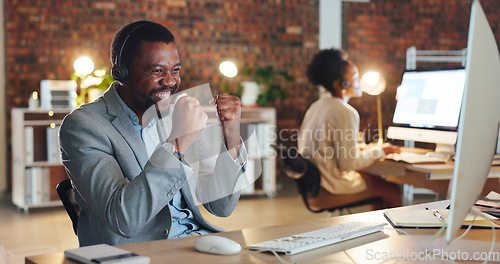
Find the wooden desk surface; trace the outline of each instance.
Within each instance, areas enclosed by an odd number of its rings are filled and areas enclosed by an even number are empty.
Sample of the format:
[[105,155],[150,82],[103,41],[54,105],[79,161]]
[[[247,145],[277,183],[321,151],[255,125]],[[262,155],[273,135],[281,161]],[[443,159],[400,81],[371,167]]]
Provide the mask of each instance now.
[[[383,210],[329,218],[313,221],[276,226],[240,230],[217,234],[231,239],[241,244],[243,249],[240,254],[228,256],[213,255],[197,252],[194,248],[195,237],[138,243],[118,246],[119,247],[151,258],[151,263],[281,263],[273,254],[250,251],[247,249],[248,245],[297,233],[304,232],[352,221],[366,221],[387,222],[383,216]],[[429,251],[424,251],[410,237],[388,225],[383,231],[329,246],[289,256],[281,255],[284,260],[291,263],[327,263],[331,262],[352,263],[377,263],[386,262],[388,256],[405,260],[413,260],[423,258],[433,258],[429,252],[446,246],[442,238],[431,239],[438,229],[404,229]],[[492,229],[472,229],[463,239],[453,244],[449,254],[457,254],[466,252],[472,256],[474,252],[488,252],[492,235]],[[59,253],[27,257],[26,263],[56,264],[65,263],[76,263],[64,257],[63,251]],[[448,204],[447,200],[439,202],[410,206],[412,208],[445,208]],[[500,243],[496,243],[494,252],[500,252]],[[404,260],[397,263],[406,263]]]
[[[391,160],[381,160],[366,168],[361,170],[363,172],[381,176],[387,181],[399,184],[409,184],[415,187],[429,189],[441,194],[448,194],[449,184],[453,176],[454,164],[453,162],[442,164],[410,164],[402,162],[398,162]],[[481,195],[485,196],[491,191],[500,192],[500,166],[492,166],[485,186]]]
[[[445,164],[414,164],[408,167],[409,169],[423,172],[428,174],[428,178],[432,180],[452,179],[453,175],[454,163],[447,163]],[[491,166],[488,178],[500,178],[500,166]]]
[[[410,164],[403,162],[399,162],[391,160],[382,160],[378,161],[369,167],[362,170],[371,173],[379,175],[405,176],[408,170],[409,171],[419,172],[426,175],[427,179],[434,180],[449,180],[453,178],[454,163],[450,162],[441,164]],[[500,166],[491,166],[491,168],[488,177],[491,178],[500,178]]]
[[[451,180],[453,176],[454,162],[452,161],[446,163],[434,164],[411,164],[388,159],[386,160],[382,160],[374,164],[365,171],[370,172],[375,174],[382,175],[405,176],[406,171],[411,171],[418,172],[422,173],[426,175],[428,179],[433,180]],[[500,178],[500,166],[491,166],[491,168],[488,177],[491,178]],[[402,147],[401,150],[404,151],[419,153],[425,153],[430,151],[430,150],[415,148],[408,148]]]

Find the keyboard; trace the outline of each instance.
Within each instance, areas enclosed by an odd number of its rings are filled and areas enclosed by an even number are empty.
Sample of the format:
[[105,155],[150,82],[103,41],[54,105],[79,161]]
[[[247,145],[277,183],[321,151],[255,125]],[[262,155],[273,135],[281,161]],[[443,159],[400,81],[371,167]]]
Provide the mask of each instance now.
[[448,161],[449,157],[436,155],[431,155],[423,153],[409,152],[402,152],[398,154],[396,153],[395,153],[387,155],[386,159],[390,159],[396,161],[401,161],[412,164],[423,163],[444,163]]
[[268,251],[282,253],[289,255],[298,253],[314,249],[336,243],[355,238],[382,230],[386,223],[353,222],[349,222],[331,227],[293,235],[277,239],[267,241],[255,244],[249,246],[249,250]]

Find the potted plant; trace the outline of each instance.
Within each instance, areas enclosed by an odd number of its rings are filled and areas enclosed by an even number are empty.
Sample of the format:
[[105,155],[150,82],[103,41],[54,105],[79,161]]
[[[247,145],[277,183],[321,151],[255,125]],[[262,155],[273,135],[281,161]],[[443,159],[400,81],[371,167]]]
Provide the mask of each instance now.
[[246,95],[250,93],[250,98],[255,100],[254,104],[261,105],[267,105],[276,101],[278,98],[282,101],[286,99],[288,95],[288,91],[284,85],[288,81],[292,81],[295,79],[285,71],[276,71],[272,65],[261,67],[257,66],[253,69],[246,66],[242,69],[242,75],[247,76],[250,81],[245,81],[241,82],[237,91],[240,93],[242,100],[246,99]]
[[86,103],[91,102],[96,99],[106,91],[110,84],[115,81],[111,75],[107,67],[102,67],[90,74],[86,75],[79,75],[75,72],[71,74],[71,79],[77,82],[78,88],[77,105],[81,105]]

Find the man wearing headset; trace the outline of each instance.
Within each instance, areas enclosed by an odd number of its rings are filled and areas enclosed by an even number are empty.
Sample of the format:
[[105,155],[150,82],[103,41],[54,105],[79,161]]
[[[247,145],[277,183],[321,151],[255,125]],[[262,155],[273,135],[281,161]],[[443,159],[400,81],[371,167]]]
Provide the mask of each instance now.
[[[81,209],[78,221],[78,237],[81,246],[103,243],[113,245],[205,234],[222,231],[204,220],[197,205],[197,199],[211,213],[218,216],[227,216],[232,213],[239,198],[242,173],[247,159],[245,150],[240,138],[239,125],[241,106],[238,97],[220,94],[213,100],[223,127],[224,143],[218,156],[213,159],[214,174],[197,177],[201,170],[199,166],[212,159],[199,157],[198,153],[205,153],[199,139],[207,121],[207,116],[198,101],[188,96],[180,98],[171,114],[172,126],[165,139],[161,139],[154,123],[162,121],[154,120],[150,123],[143,122],[143,116],[147,110],[163,100],[168,100],[178,89],[181,82],[181,64],[172,33],[160,24],[148,21],[137,21],[125,26],[116,33],[111,47],[112,75],[117,81],[98,99],[75,110],[64,119],[60,131],[60,140],[63,162],[74,187],[76,199]],[[190,180],[195,179],[196,188],[190,188]],[[206,191],[211,198],[198,197]]]

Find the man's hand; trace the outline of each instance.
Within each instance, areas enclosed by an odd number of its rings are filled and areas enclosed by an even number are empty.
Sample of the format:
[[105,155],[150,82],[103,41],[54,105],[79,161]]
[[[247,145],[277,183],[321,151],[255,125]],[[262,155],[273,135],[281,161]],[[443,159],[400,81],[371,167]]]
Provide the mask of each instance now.
[[206,125],[208,117],[207,115],[196,99],[188,96],[184,96],[177,101],[174,109],[172,121],[172,131],[167,141],[175,145],[178,151],[183,155],[189,147],[195,142],[199,135]]
[[224,135],[227,149],[228,149],[229,153],[233,159],[237,157],[239,148],[240,140],[240,129],[241,107],[240,99],[236,96],[225,94],[218,94],[214,99],[216,106],[219,119],[220,119]]

